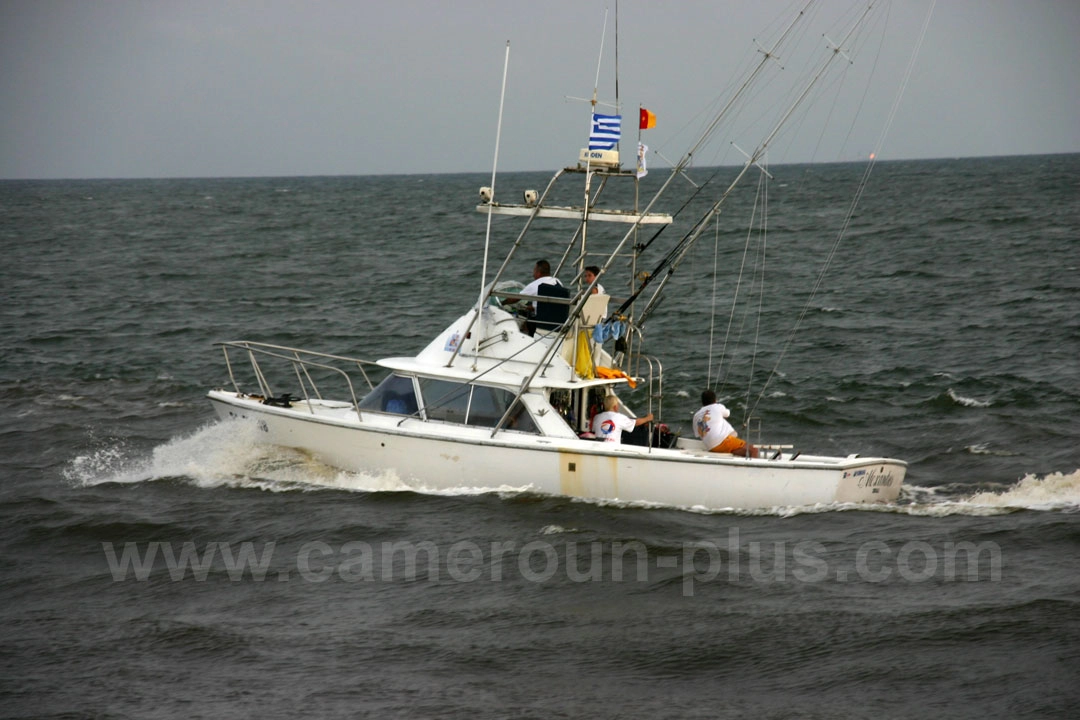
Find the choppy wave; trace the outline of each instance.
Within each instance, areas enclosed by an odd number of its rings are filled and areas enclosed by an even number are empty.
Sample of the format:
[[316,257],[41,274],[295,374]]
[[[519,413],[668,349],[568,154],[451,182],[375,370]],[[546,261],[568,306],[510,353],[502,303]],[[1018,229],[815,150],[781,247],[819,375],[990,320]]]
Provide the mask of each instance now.
[[959,395],[951,388],[949,388],[946,393],[947,397],[957,404],[967,407],[972,407],[981,408],[990,407],[992,402],[980,400]]
[[538,534],[543,535],[551,535],[570,534],[580,532],[577,528],[567,528],[560,525],[551,524],[553,525],[547,525],[541,528]]
[[977,443],[964,448],[965,452],[975,455],[986,455],[998,457],[1012,457],[1019,456],[1020,453],[1007,450],[997,449],[991,448],[988,443]]
[[[242,426],[208,422],[207,386],[230,381],[215,341],[248,338],[374,359],[419,351],[474,299],[482,268],[461,261],[461,247],[484,233],[484,219],[463,206],[484,175],[0,183],[19,240],[7,242],[11,330],[1,336],[0,395],[5,401],[4,601],[9,715],[183,714],[174,683],[156,682],[141,669],[167,664],[191,697],[212,696],[225,678],[245,691],[203,713],[238,714],[256,699],[321,717],[354,709],[357,694],[380,716],[576,715],[600,705],[611,715],[791,715],[778,686],[821,696],[831,716],[914,715],[929,704],[979,719],[1021,705],[1065,716],[1075,696],[1060,660],[1074,654],[1075,545],[1079,516],[1075,250],[1080,154],[1063,158],[883,162],[844,251],[842,272],[831,274],[795,334],[786,341],[863,167],[845,163],[777,169],[806,193],[771,201],[769,252],[758,334],[740,321],[737,333],[708,333],[709,242],[673,276],[640,348],[664,361],[663,416],[688,421],[713,373],[727,379],[721,394],[741,400],[743,382],[778,394],[735,409],[741,423],[752,406],[769,435],[837,454],[867,449],[908,459],[909,481],[896,503],[735,510],[554,497],[517,487],[429,490],[393,474],[344,473],[300,452],[261,445]],[[731,308],[745,227],[732,204],[720,221],[717,310]],[[566,693],[521,694],[519,677],[536,672],[537,658],[547,667],[597,670],[591,686],[554,677]],[[513,707],[485,711],[458,689],[480,684]],[[866,694],[899,666],[923,668],[915,680]],[[544,187],[548,173],[519,173],[507,187]],[[526,278],[536,255],[518,254],[505,275]],[[794,546],[805,539],[825,546],[801,563]],[[240,581],[222,560],[227,547],[233,560],[250,559]],[[455,267],[454,281],[418,268],[418,257],[434,268]],[[597,226],[593,249],[623,237]],[[125,557],[150,575],[117,576]],[[614,543],[631,548],[616,579]],[[297,390],[290,375],[270,380],[279,390]],[[715,542],[740,529],[738,549]],[[456,549],[481,548],[476,563]],[[1022,227],[992,220],[1029,217]],[[512,241],[518,223],[498,235]]]

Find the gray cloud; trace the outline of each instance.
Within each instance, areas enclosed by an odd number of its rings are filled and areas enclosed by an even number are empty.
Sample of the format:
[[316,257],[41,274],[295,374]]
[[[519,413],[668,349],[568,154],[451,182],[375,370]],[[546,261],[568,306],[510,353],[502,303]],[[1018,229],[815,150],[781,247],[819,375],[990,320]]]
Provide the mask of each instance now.
[[[218,2],[9,0],[0,4],[0,170],[2,178],[220,176],[407,173],[490,170],[505,42],[512,42],[500,169],[543,170],[572,161],[587,132],[588,106],[565,98],[591,95],[604,19],[604,4],[574,1],[364,2]],[[943,157],[1080,151],[1080,3],[1063,0],[944,0],[938,4],[915,69],[881,155],[890,158]],[[701,110],[728,88],[735,71],[754,58],[754,38],[766,38],[799,3],[770,0],[754,4],[701,2],[664,3],[623,1],[619,7],[619,87],[624,114],[632,116],[641,102],[661,118],[647,141],[670,158],[679,155],[702,122]],[[770,156],[773,162],[859,158],[874,148],[930,0],[910,0],[888,8],[888,25],[874,24],[858,57],[852,80],[829,87],[801,122],[802,134],[778,139]],[[816,131],[816,123],[842,95],[860,106],[861,129],[833,136]],[[602,76],[612,77],[615,17],[609,16]],[[727,145],[699,158],[702,163],[737,161]],[[839,2],[823,2],[812,20],[843,9]],[[599,96],[613,100],[613,83],[605,79]],[[822,45],[824,41],[808,32],[804,43]],[[802,70],[784,66],[791,77]]]

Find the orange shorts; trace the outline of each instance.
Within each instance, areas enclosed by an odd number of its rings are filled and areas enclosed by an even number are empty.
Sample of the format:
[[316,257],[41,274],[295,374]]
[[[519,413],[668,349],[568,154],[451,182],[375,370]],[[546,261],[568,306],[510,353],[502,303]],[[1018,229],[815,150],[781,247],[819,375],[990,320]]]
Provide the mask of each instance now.
[[728,435],[721,443],[710,450],[711,452],[724,453],[732,453],[737,450],[745,448],[746,442],[734,435]]

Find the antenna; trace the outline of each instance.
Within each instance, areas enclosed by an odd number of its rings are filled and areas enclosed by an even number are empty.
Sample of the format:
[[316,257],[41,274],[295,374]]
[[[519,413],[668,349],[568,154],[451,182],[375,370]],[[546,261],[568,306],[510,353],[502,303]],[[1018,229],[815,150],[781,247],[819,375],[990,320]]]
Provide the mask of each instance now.
[[492,223],[493,205],[499,149],[500,144],[504,102],[510,50],[510,42],[507,40],[505,55],[497,125],[495,147],[491,180],[491,184],[487,190],[490,195],[490,199],[488,203],[488,208],[480,292],[477,305],[477,313],[481,311],[485,298],[486,276],[490,243],[490,235]]
[[601,39],[600,52],[599,50],[596,74],[594,82],[594,88],[591,103],[595,107],[597,100],[598,87],[603,55],[603,47],[606,36],[606,28],[608,12],[607,8],[605,8],[603,29]]
[[[586,98],[574,96],[564,96],[566,100],[571,101],[589,102],[594,112],[597,105],[613,108],[617,113],[619,108],[618,99],[618,91],[617,68],[618,61],[617,54],[617,36],[616,40],[616,98],[614,103],[598,99],[598,92],[599,80],[601,72],[603,55],[603,49],[606,36],[606,30],[608,14],[608,9],[605,7],[604,21],[602,30],[601,41],[598,57],[593,93],[591,98]],[[617,15],[616,17],[616,34],[617,32]]]
[[617,108],[619,104],[619,66],[618,62],[619,58],[618,45],[619,47],[618,16],[618,0],[615,0],[615,103]]

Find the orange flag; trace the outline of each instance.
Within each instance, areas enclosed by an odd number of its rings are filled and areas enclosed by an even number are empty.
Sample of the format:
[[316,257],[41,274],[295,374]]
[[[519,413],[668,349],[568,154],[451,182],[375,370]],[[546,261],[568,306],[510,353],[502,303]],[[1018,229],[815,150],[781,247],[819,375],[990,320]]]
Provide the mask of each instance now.
[[639,129],[650,129],[655,127],[656,123],[656,118],[655,114],[642,107],[640,110],[640,116]]

